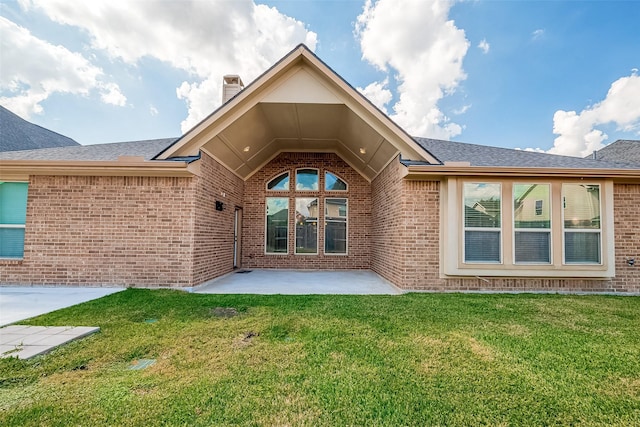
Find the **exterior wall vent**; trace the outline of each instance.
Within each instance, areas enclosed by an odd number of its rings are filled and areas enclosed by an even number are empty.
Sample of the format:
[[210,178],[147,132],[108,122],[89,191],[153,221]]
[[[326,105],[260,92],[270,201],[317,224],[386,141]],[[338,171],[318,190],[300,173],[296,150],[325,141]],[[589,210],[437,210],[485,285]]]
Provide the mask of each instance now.
[[222,100],[223,104],[228,101],[241,91],[244,87],[242,80],[239,75],[225,75],[223,78],[223,89]]

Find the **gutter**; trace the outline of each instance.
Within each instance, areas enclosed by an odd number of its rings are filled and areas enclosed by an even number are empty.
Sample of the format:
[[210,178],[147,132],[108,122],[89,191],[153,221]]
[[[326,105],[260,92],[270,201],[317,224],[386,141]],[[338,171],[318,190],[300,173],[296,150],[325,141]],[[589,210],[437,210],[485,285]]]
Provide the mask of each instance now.
[[198,174],[198,166],[185,161],[146,161],[136,157],[122,157],[117,161],[64,161],[42,160],[0,160],[0,180],[26,180],[31,175],[66,176],[103,176],[180,177],[192,177]]
[[640,169],[604,169],[582,168],[544,168],[522,167],[500,167],[444,165],[410,165],[406,167],[406,172],[404,178],[410,180],[420,180],[431,179],[439,177],[456,176],[480,176],[503,177],[562,177],[581,178],[585,177],[594,178],[611,178],[636,182],[640,180]]

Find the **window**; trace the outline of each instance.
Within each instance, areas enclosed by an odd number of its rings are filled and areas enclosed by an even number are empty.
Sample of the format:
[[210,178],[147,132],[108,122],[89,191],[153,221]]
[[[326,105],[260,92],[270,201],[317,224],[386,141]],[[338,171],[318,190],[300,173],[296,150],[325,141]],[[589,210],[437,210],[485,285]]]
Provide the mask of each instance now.
[[601,228],[600,185],[594,184],[562,184],[563,209],[564,263],[569,264],[601,264]]
[[22,258],[24,254],[24,243],[26,216],[28,184],[23,182],[0,182],[0,258]]
[[347,254],[347,198],[327,198],[325,201],[325,254]]
[[318,216],[318,198],[295,198],[296,211],[295,240],[296,241],[295,250],[295,254],[317,254],[317,238]]
[[268,190],[277,191],[289,191],[289,172],[285,172],[268,182],[267,187]]
[[489,183],[464,183],[464,262],[486,262],[497,263],[501,262],[501,184]]
[[275,254],[286,254],[288,251],[288,238],[289,198],[285,197],[277,198],[269,196],[266,200],[266,253]]
[[296,191],[318,191],[319,187],[318,180],[318,169],[297,169],[296,172]]
[[514,249],[514,263],[534,263],[547,264],[551,263],[551,213],[549,208],[550,204],[550,184],[516,184],[513,187]]
[[325,191],[347,191],[347,184],[341,179],[334,174],[330,172],[325,172]]

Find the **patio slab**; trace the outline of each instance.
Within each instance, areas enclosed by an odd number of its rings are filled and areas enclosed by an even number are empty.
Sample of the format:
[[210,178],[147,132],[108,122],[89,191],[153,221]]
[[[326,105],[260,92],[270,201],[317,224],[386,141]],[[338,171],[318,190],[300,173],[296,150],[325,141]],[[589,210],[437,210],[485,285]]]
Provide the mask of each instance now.
[[16,357],[20,359],[29,359],[38,355],[44,354],[49,352],[55,348],[70,342],[90,335],[99,331],[100,327],[76,327],[66,326],[58,327],[38,326],[10,325],[0,329],[0,357],[4,358],[9,357]]
[[18,286],[0,286],[0,326],[11,324],[29,318],[105,296],[125,289],[120,287],[103,288],[71,287],[40,287]]
[[220,294],[272,294],[295,295],[324,294],[383,295],[396,295],[404,293],[371,270],[324,271],[283,270],[255,269],[253,270],[240,270],[209,282],[203,286],[194,290],[195,293]]

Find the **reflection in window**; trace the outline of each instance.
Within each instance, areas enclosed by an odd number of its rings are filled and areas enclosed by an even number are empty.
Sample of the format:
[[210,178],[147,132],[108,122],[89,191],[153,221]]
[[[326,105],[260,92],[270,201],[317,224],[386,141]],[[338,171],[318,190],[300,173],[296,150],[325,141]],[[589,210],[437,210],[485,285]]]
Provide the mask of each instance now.
[[564,259],[566,264],[601,264],[601,227],[600,204],[600,185],[563,184],[562,188],[563,198],[564,252]]
[[28,184],[23,182],[0,182],[0,258],[22,258],[24,254],[24,244],[27,201]]
[[276,198],[268,197],[266,200],[266,253],[288,253],[288,209],[289,198]]
[[317,254],[317,238],[318,216],[318,211],[319,207],[317,198],[295,198],[296,211],[295,216],[296,223],[295,230],[295,254]]
[[463,188],[464,200],[464,262],[501,262],[501,184],[483,183],[465,183]]
[[513,188],[514,208],[514,250],[516,263],[551,263],[551,223],[550,200],[550,184],[514,184]]
[[325,201],[325,254],[347,254],[347,198],[327,198]]
[[347,184],[341,179],[332,173],[330,172],[325,172],[325,191],[347,191]]
[[268,190],[279,191],[289,191],[289,172],[285,172],[268,182],[267,187]]
[[301,191],[317,191],[319,187],[318,182],[318,169],[297,169],[296,172],[296,190]]

